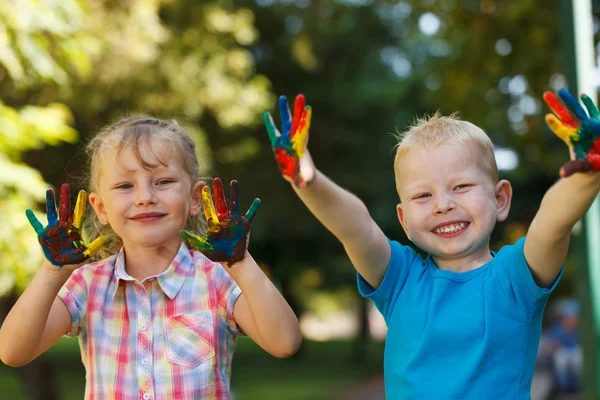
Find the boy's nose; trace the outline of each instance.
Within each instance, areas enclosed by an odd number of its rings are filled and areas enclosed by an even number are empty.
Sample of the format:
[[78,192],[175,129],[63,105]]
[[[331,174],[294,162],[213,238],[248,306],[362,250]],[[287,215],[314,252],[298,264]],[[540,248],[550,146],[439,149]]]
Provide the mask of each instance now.
[[456,206],[454,202],[451,198],[438,198],[438,199],[435,204],[434,213],[435,214],[437,215],[441,215],[449,212],[455,210]]

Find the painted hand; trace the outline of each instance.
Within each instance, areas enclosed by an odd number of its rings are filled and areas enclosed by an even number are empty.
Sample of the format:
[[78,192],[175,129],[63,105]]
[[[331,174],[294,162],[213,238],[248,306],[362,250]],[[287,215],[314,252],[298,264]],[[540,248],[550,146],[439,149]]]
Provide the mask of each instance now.
[[53,188],[46,191],[46,202],[48,226],[44,227],[30,209],[26,210],[26,215],[30,223],[36,232],[46,258],[54,265],[60,267],[71,264],[80,264],[94,255],[112,239],[108,236],[101,236],[88,245],[82,242],[79,230],[82,218],[85,212],[87,200],[87,193],[83,190],[79,192],[74,212],[70,218],[70,188],[68,184],[62,184],[61,189],[59,214],[57,218],[55,195]]
[[286,97],[282,95],[279,99],[279,106],[282,123],[282,132],[280,133],[276,128],[270,113],[264,112],[264,121],[271,143],[272,148],[279,168],[284,177],[298,187],[303,187],[314,178],[314,166],[306,148],[308,140],[312,111],[311,106],[305,106],[305,97],[301,94],[296,97],[294,107],[294,113],[291,117]]
[[571,160],[562,166],[560,174],[563,178],[578,172],[600,171],[600,112],[591,99],[584,94],[580,97],[587,110],[587,113],[571,95],[564,89],[559,89],[558,94],[562,102],[551,92],[545,92],[543,97],[545,101],[555,114],[547,114],[545,118],[546,122],[554,133],[568,145],[571,155]]
[[220,262],[227,262],[229,267],[243,259],[246,252],[251,223],[260,205],[260,200],[256,198],[244,216],[240,216],[238,181],[232,180],[230,184],[230,207],[227,206],[221,179],[216,177],[213,182],[213,188],[216,207],[216,211],[211,196],[210,187],[204,186],[202,190],[203,206],[208,226],[208,231],[206,237],[201,237],[193,232],[184,230],[180,231],[179,235],[185,240],[213,261]]

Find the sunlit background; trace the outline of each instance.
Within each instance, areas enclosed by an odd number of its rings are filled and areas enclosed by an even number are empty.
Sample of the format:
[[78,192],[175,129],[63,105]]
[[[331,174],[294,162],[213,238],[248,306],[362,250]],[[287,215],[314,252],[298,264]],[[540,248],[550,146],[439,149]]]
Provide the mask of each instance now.
[[[234,357],[232,385],[235,399],[383,399],[382,377],[385,324],[376,310],[357,295],[355,274],[339,242],[314,219],[279,175],[262,122],[262,112],[275,110],[277,96],[303,93],[314,110],[309,147],[318,167],[342,186],[359,195],[388,236],[408,244],[394,213],[397,200],[392,172],[394,133],[405,128],[416,116],[440,110],[444,115],[454,112],[485,129],[494,142],[501,175],[512,182],[515,195],[510,219],[497,227],[492,238],[493,250],[524,235],[546,189],[556,180],[559,167],[569,157],[566,147],[546,127],[542,116],[549,111],[541,99],[544,91],[571,87],[566,66],[570,54],[561,0],[412,0],[408,1],[332,0],[272,0],[208,1],[186,0],[3,0],[0,4],[0,321],[39,267],[42,254],[23,211],[30,207],[42,216],[45,189],[66,182],[78,190],[86,186],[84,146],[100,127],[126,114],[144,113],[178,120],[196,140],[204,175],[242,181],[244,205],[259,196],[263,205],[254,223],[250,251],[288,299],[299,317],[306,342],[298,355],[288,360],[273,359],[243,338]],[[82,399],[85,379],[76,340],[63,340],[27,368],[13,369],[0,364],[1,397],[8,399]],[[551,298],[545,326],[550,326],[560,315],[557,300],[576,296],[576,251],[572,252],[561,284]],[[534,382],[534,399],[547,399],[553,388],[552,374],[540,367]],[[594,71],[596,88],[600,80],[600,71]]]

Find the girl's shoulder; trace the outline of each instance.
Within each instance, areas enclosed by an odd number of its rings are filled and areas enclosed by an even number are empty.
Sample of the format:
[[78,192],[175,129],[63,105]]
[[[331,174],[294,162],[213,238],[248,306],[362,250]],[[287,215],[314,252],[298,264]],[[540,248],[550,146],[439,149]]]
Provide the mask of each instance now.
[[115,267],[115,261],[118,255],[116,254],[100,260],[93,261],[83,265],[74,271],[73,274],[79,275],[83,277],[89,277],[101,275],[112,275]]

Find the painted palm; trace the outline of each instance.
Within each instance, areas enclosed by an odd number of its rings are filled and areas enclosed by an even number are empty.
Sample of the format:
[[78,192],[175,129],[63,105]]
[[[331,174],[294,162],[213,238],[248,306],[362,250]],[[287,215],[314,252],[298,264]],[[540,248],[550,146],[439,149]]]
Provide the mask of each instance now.
[[553,132],[568,145],[571,153],[571,161],[565,163],[561,169],[560,176],[565,177],[577,172],[600,171],[600,112],[591,99],[584,94],[580,97],[587,110],[587,113],[574,97],[565,89],[559,89],[558,98],[551,92],[545,92],[543,97],[545,101],[555,114],[547,114],[545,118],[546,122]]
[[279,107],[282,124],[281,132],[278,131],[269,112],[264,112],[264,121],[278,166],[282,174],[293,182],[296,186],[301,187],[305,186],[307,182],[301,173],[300,163],[305,151],[308,139],[312,110],[310,106],[306,106],[304,96],[300,94],[296,97],[294,105],[294,115],[290,115],[287,99],[284,95],[279,98]]
[[240,215],[239,195],[238,182],[233,179],[230,184],[230,205],[226,202],[221,179],[216,177],[213,182],[214,204],[209,186],[204,186],[202,190],[203,207],[208,226],[206,237],[202,237],[193,232],[184,230],[180,231],[180,236],[194,247],[207,256],[210,260],[218,262],[226,262],[230,266],[243,259],[246,251],[248,238],[252,221],[260,205],[260,200],[256,197],[245,215]]
[[61,187],[60,202],[60,208],[57,216],[55,194],[53,189],[48,189],[46,193],[47,227],[43,226],[30,209],[26,210],[26,215],[30,223],[36,232],[46,258],[54,265],[59,266],[82,263],[93,256],[112,239],[108,236],[101,236],[88,245],[81,240],[80,227],[87,203],[87,193],[83,190],[79,192],[74,212],[70,215],[70,186],[64,183]]

